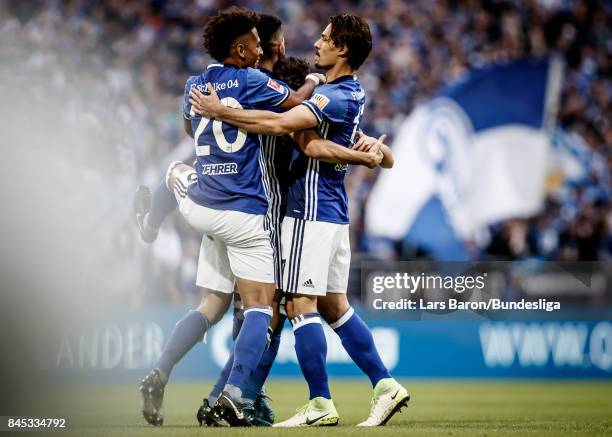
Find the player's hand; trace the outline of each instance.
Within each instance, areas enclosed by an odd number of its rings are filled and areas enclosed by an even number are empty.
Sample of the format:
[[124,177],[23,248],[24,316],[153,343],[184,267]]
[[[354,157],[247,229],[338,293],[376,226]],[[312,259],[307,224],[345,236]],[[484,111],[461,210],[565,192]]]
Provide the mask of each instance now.
[[372,147],[378,142],[382,144],[386,138],[386,134],[381,135],[379,139],[367,135],[359,131],[357,133],[358,137],[358,141],[351,148],[356,151],[369,152]]
[[209,82],[207,86],[208,95],[203,94],[196,88],[192,88],[189,95],[190,97],[189,101],[193,108],[194,112],[198,113],[199,115],[211,118],[216,117],[222,109],[223,107],[216,92],[213,87]]
[[310,80],[314,82],[315,86],[318,86],[326,83],[326,78],[324,74],[318,73],[308,73],[310,74],[306,75],[305,80]]
[[318,73],[311,73],[319,79],[320,84],[325,84],[326,82],[326,76],[324,74]]
[[382,152],[382,146],[383,142],[387,135],[383,134],[372,144],[370,146],[367,152],[369,156],[370,160],[367,166],[372,169],[379,166],[383,160],[384,156]]

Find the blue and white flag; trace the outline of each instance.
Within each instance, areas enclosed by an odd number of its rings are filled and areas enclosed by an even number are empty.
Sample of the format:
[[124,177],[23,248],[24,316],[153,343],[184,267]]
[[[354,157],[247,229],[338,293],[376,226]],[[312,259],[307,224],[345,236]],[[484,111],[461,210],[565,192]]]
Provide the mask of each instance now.
[[366,212],[366,225],[369,235],[399,240],[406,239],[410,242],[428,249],[436,259],[466,259],[461,247],[466,240],[474,241],[487,225],[509,218],[532,216],[542,209],[550,149],[550,135],[558,102],[562,71],[561,60],[548,58],[539,60],[523,60],[469,72],[463,80],[442,91],[436,98],[415,108],[396,133],[393,148],[396,165],[390,170],[382,172],[370,195]]

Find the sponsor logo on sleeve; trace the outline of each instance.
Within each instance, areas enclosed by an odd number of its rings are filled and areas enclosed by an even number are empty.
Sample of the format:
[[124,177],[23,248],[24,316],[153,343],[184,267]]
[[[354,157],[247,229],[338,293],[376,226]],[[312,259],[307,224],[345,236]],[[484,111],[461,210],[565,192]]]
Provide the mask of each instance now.
[[271,78],[269,78],[268,81],[267,86],[280,93],[281,93],[283,88],[282,85],[277,82]]
[[321,94],[316,93],[312,96],[310,100],[322,111],[329,102],[329,98]]

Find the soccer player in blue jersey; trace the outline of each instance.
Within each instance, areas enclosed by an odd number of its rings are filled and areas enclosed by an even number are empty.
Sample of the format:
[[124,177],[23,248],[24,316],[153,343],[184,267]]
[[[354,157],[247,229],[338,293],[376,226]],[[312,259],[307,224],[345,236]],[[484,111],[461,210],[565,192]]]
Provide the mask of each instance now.
[[[370,379],[374,389],[373,401],[369,417],[360,426],[382,426],[410,399],[407,390],[391,377],[381,360],[369,329],[350,306],[346,297],[350,259],[347,198],[343,182],[346,166],[329,164],[295,151],[291,166],[293,176],[286,216],[282,226],[282,252],[286,263],[283,275],[284,290],[292,295],[287,308],[294,329],[297,356],[310,391],[310,401],[291,418],[274,426],[309,426],[338,424],[339,417],[330,396],[325,365],[326,345],[319,312],[341,338],[344,347],[355,362]],[[316,128],[321,137],[349,147],[356,143],[366,95],[354,74],[371,51],[371,37],[368,25],[363,19],[349,14],[332,16],[316,44],[317,66],[325,70],[327,83],[318,87],[311,99],[285,113],[228,108],[220,103],[213,87],[208,97],[198,92],[191,93],[192,101],[200,112],[255,133],[281,136],[293,131],[297,144],[308,142],[317,134],[310,129]],[[384,145],[382,166],[390,167],[393,163],[389,149]]]
[[[219,415],[232,425],[249,425],[241,409],[240,399],[246,380],[260,360],[266,341],[266,333],[271,316],[270,306],[275,289],[272,251],[266,221],[268,202],[262,175],[267,170],[259,152],[259,138],[236,128],[195,114],[186,100],[184,109],[188,131],[194,135],[197,159],[196,171],[183,164],[172,165],[168,170],[166,185],[172,188],[180,205],[181,212],[192,226],[204,233],[198,268],[197,283],[205,289],[201,305],[194,311],[189,312],[176,326],[155,368],[143,381],[140,388],[143,398],[143,414],[148,422],[160,426],[164,419],[161,411],[164,387],[173,367],[192,346],[202,339],[205,333],[225,311],[218,311],[231,295],[236,282],[244,307],[244,328],[235,340],[232,365],[224,391],[216,402]],[[255,25],[257,18],[254,13],[232,7],[209,20],[205,32],[205,45],[210,54],[224,63],[210,65],[202,75],[189,78],[186,87],[186,95],[192,87],[201,89],[211,80],[227,105],[250,108],[293,107],[305,98],[252,67],[257,64],[261,51]],[[306,87],[315,88],[311,79]],[[361,157],[371,157],[371,153],[362,153]]]
[[[287,142],[293,143],[291,138],[261,135],[260,139],[262,155],[268,177],[264,180],[267,190],[269,201],[267,220],[274,250],[275,278],[277,289],[282,289],[282,277],[280,243],[280,223],[285,214],[289,184],[289,168],[293,145],[288,145]],[[298,59],[284,57],[284,39],[280,20],[273,16],[261,14],[257,26],[262,42],[263,55],[259,63],[259,70],[281,83],[295,89],[301,88],[304,82],[304,77],[308,77],[309,68],[306,62]],[[270,342],[259,364],[248,381],[243,392],[243,412],[252,419],[252,423],[261,426],[268,426],[274,421],[273,412],[269,406],[262,388],[278,351],[280,336],[286,317],[281,307],[275,329],[269,328]],[[232,359],[231,355],[209,396],[198,410],[197,416],[200,423],[212,424],[215,418],[210,416],[210,409],[225,383]],[[235,333],[239,330],[239,317],[235,319]],[[332,151],[326,158],[333,159],[333,146]],[[337,148],[341,153],[345,150]],[[315,152],[311,147],[310,153]]]
[[[272,248],[265,224],[268,202],[262,179],[262,164],[257,136],[220,122],[201,117],[192,112],[186,102],[185,117],[193,133],[197,158],[196,175],[188,172],[176,177],[181,165],[170,167],[167,177],[169,187],[174,187],[178,198],[180,211],[190,224],[204,234],[198,266],[197,283],[206,290],[202,303],[197,310],[189,312],[176,326],[156,367],[140,386],[143,397],[143,414],[150,423],[161,424],[163,417],[160,412],[164,385],[172,368],[203,335],[215,321],[206,317],[210,309],[209,301],[224,300],[224,295],[231,297],[236,283],[244,308],[243,328],[236,339],[233,351],[233,364],[225,387],[216,404],[219,415],[233,425],[246,424],[239,402],[246,380],[259,362],[266,345],[266,335],[272,315],[272,301],[275,291]],[[256,65],[262,53],[256,29],[257,14],[243,9],[231,8],[210,19],[205,29],[204,44],[211,56],[224,64],[211,64],[203,74],[187,79],[186,94],[193,87],[203,88],[208,81],[214,83],[219,94],[228,105],[245,108],[292,107],[303,98],[251,67]]]
[[[269,202],[268,212],[265,223],[270,232],[273,249],[276,288],[281,289],[282,276],[280,244],[280,223],[285,211],[288,186],[288,172],[292,149],[283,144],[284,138],[278,137],[260,136],[261,153],[267,176],[264,180]],[[276,17],[260,13],[257,28],[260,37],[263,54],[259,62],[259,70],[279,83],[292,89],[300,89],[304,83],[304,79],[311,72],[305,61],[293,58],[285,58],[284,36],[281,21]],[[276,329],[269,328],[269,344],[252,376],[247,382],[243,395],[243,412],[252,419],[252,423],[261,426],[269,426],[274,420],[274,415],[267,399],[263,385],[269,373],[277,353],[280,342],[280,335],[286,318],[285,314],[277,314]],[[197,416],[200,423],[212,424],[215,418],[210,416],[211,407],[221,392],[231,368],[232,355],[230,356],[211,392],[197,412]],[[234,337],[239,331],[241,322],[240,299],[235,299]],[[275,74],[280,68],[280,74]]]

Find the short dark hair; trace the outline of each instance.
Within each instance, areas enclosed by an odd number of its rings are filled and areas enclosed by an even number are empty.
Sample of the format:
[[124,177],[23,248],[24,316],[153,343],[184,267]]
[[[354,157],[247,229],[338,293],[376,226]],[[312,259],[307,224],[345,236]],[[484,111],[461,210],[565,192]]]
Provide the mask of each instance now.
[[293,57],[284,57],[278,61],[274,66],[273,76],[286,83],[291,88],[295,90],[299,89],[305,82],[305,76],[310,73],[310,66],[304,59]]
[[217,15],[210,18],[207,23],[204,29],[204,47],[211,56],[218,61],[222,61],[229,56],[231,46],[237,38],[250,32],[256,25],[258,21],[258,15],[254,12],[245,8],[231,7],[221,11]]
[[330,37],[336,47],[346,47],[348,50],[347,59],[350,66],[355,70],[361,66],[368,56],[372,48],[372,38],[369,26],[365,20],[360,17],[350,14],[344,13],[330,17],[329,22],[331,25],[331,32]]
[[282,26],[282,23],[280,19],[274,16],[265,14],[259,14],[259,20],[256,26],[261,41],[261,45],[263,52],[263,58],[270,58],[270,51],[273,47],[272,40]]

